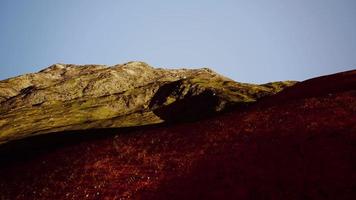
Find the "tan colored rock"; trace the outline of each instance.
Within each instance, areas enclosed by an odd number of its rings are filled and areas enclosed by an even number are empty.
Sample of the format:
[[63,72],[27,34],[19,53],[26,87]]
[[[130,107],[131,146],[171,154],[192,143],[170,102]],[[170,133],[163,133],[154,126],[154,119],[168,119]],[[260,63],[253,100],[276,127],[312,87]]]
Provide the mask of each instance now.
[[28,74],[0,81],[0,143],[6,142],[30,136],[61,131],[78,130],[97,128],[110,128],[138,126],[178,120],[193,119],[224,110],[232,106],[253,102],[262,97],[273,94],[295,83],[290,81],[272,83],[261,85],[239,83],[218,74],[207,68],[197,69],[176,69],[172,70],[153,68],[142,62],[130,62],[125,64],[108,67],[103,65],[85,65],[55,64],[37,73]]

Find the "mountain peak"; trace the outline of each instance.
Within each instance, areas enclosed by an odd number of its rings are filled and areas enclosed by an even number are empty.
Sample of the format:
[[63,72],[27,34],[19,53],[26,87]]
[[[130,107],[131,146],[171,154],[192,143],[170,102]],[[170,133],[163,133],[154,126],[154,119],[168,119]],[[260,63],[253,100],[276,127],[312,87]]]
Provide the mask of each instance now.
[[136,68],[149,69],[153,69],[153,67],[152,67],[146,63],[141,61],[132,61],[125,63],[121,65],[118,66],[129,68]]

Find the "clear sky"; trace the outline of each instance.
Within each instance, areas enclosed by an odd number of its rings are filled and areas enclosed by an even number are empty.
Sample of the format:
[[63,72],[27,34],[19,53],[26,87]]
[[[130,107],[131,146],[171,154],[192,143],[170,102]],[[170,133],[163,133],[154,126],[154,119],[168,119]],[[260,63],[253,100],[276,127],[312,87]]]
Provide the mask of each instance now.
[[239,81],[260,83],[276,80],[302,80],[313,77],[347,70],[356,69],[356,0],[170,0],[0,0],[0,79],[40,70],[53,63],[96,64],[106,64],[110,65],[130,61],[144,61],[156,67],[175,68],[184,67],[188,68],[209,67],[218,72]]

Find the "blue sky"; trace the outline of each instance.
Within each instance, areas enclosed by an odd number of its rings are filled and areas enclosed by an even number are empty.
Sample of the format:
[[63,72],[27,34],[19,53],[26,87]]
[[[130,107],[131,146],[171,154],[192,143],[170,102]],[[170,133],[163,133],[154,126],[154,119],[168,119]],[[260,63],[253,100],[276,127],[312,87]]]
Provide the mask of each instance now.
[[98,64],[105,64],[109,65],[131,61],[144,61],[154,66],[169,68],[188,68],[209,67],[222,74],[238,81],[259,83],[277,80],[302,80],[313,77],[356,68],[356,0],[198,0],[181,0],[177,1],[157,0],[7,0],[0,0],[0,79],[37,71],[53,63]]

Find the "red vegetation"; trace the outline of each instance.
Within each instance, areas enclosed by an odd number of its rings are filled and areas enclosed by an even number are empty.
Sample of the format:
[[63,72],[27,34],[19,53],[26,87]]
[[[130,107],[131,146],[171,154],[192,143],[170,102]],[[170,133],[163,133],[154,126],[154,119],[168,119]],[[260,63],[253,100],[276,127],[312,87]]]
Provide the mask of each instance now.
[[30,140],[6,145],[0,149],[2,162],[0,168],[0,199],[356,199],[356,70],[329,76],[308,80],[247,108],[240,109],[215,117],[194,122],[130,129],[106,130],[97,130],[92,133],[69,133],[58,136],[37,137]]

